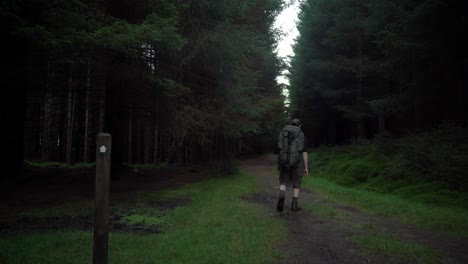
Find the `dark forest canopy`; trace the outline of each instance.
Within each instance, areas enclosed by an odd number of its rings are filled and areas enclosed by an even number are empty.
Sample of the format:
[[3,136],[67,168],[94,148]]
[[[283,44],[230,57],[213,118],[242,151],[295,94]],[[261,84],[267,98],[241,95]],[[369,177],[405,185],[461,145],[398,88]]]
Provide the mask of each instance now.
[[19,169],[24,159],[56,160],[71,163],[94,160],[95,134],[101,131],[112,133],[113,139],[113,163],[138,163],[181,162],[223,158],[242,152],[254,151],[261,147],[262,138],[270,138],[284,116],[283,99],[280,86],[274,81],[282,66],[274,51],[278,34],[272,30],[272,23],[285,4],[279,0],[244,0],[236,1],[202,0],[192,1],[152,0],[142,1],[34,0],[16,1],[2,1],[0,16],[5,33],[8,56],[3,63],[7,98],[15,104],[2,111],[12,113],[2,116],[2,121],[9,124],[5,136],[10,139],[7,148],[11,153],[9,164]]
[[113,135],[113,164],[130,163],[193,162],[228,158],[237,154],[264,150],[274,142],[276,132],[284,123],[287,114],[303,119],[303,127],[312,145],[344,143],[361,138],[372,138],[378,134],[403,135],[411,131],[424,131],[446,122],[466,125],[468,121],[468,71],[464,35],[467,24],[467,1],[302,0],[298,25],[299,33],[290,67],[290,105],[287,110],[276,79],[284,65],[274,52],[279,35],[272,27],[275,16],[292,1],[270,0],[197,0],[190,1],[154,0],[140,1],[118,0],[95,1],[85,0],[7,0],[0,3],[0,13],[6,54],[2,64],[2,81],[5,85],[2,118],[6,154],[6,175],[13,176],[19,172],[25,159],[72,163],[93,161],[95,152],[95,136],[100,130]]
[[398,136],[411,131],[423,131],[437,126],[444,122],[466,125],[468,121],[468,63],[466,53],[467,1],[359,0],[308,0],[302,2],[298,28],[300,35],[294,47],[295,54],[292,60],[290,72],[291,83],[290,92],[291,109],[294,115],[303,117],[305,129],[316,144],[331,144],[348,142],[353,139],[366,137],[370,138],[381,132]]

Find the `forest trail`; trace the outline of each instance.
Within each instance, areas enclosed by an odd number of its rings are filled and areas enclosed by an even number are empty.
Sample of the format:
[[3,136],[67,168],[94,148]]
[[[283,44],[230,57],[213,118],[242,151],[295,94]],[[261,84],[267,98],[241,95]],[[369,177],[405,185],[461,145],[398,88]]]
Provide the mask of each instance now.
[[[288,238],[281,247],[287,257],[278,263],[409,263],[407,258],[399,256],[380,255],[364,249],[352,240],[352,237],[368,234],[387,234],[399,240],[417,244],[427,247],[437,255],[440,263],[468,263],[468,240],[453,238],[432,230],[427,230],[407,225],[387,218],[370,215],[361,210],[348,205],[337,203],[311,190],[303,189],[300,194],[299,204],[303,209],[295,214],[290,211],[290,206],[292,194],[292,189],[288,188],[286,195],[285,207],[282,213],[276,212],[276,205],[279,188],[277,172],[274,168],[276,164],[276,156],[270,155],[243,161],[241,165],[242,169],[248,173],[255,176],[259,184],[259,192],[248,197],[249,201],[257,203],[269,208],[269,217],[278,217],[286,222],[288,230]],[[329,207],[340,212],[330,217],[321,217],[315,214],[313,210],[304,210],[304,204],[312,204]],[[410,263],[423,263],[423,260],[411,260]],[[308,170],[313,172],[313,167]]]

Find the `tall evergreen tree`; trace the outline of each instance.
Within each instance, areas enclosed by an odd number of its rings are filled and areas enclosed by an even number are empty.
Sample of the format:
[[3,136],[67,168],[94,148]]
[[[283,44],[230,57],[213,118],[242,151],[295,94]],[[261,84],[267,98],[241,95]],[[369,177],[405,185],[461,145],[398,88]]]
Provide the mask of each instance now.
[[299,28],[300,35],[295,46],[295,54],[291,66],[291,112],[307,119],[306,126],[317,144],[326,143],[345,142],[353,138],[365,136],[370,138],[377,133],[389,131],[397,136],[412,130],[428,129],[444,121],[450,121],[466,124],[466,104],[468,97],[466,93],[466,78],[462,76],[466,69],[466,55],[462,47],[463,42],[458,38],[466,25],[463,13],[467,5],[461,2],[364,0],[360,1],[339,1],[302,1]]
[[[271,28],[275,16],[283,6],[282,0],[213,1],[209,0],[191,1],[150,0],[144,1],[42,1],[13,1],[2,2],[0,15],[7,32],[10,56],[5,60],[9,97],[17,101],[13,116],[4,116],[13,128],[7,138],[14,138],[9,148],[17,165],[12,171],[18,171],[24,158],[65,161],[69,163],[92,160],[94,144],[92,138],[99,130],[113,134],[113,165],[124,161],[137,162],[184,161],[213,158],[237,153],[240,146],[247,146],[255,136],[272,134],[272,124],[282,112],[282,97],[275,79],[280,69],[280,63],[274,52],[276,35]],[[26,139],[25,154],[21,153]]]

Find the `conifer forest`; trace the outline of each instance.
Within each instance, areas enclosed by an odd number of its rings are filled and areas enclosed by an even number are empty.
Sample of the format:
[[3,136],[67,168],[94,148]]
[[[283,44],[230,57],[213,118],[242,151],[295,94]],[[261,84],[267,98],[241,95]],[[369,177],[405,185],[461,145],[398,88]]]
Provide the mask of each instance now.
[[7,1],[2,4],[3,25],[8,31],[7,54],[4,73],[8,86],[8,99],[12,104],[3,111],[9,126],[7,133],[11,161],[5,164],[19,168],[24,158],[47,161],[52,160],[68,163],[88,162],[94,159],[95,135],[99,132],[109,132],[113,137],[113,163],[157,163],[167,161],[178,163],[223,158],[261,148],[262,142],[268,140],[284,114],[283,99],[280,88],[275,79],[283,65],[274,52],[276,34],[271,30],[272,22],[284,3],[276,1],[63,1]]
[[[93,251],[91,227],[99,212],[93,210],[99,153],[96,135],[106,132],[112,136],[109,213],[104,218],[109,222],[109,263],[468,263],[468,74],[468,1],[442,0],[3,0],[0,4],[3,52],[1,63],[2,102],[1,107],[2,158],[0,172],[0,263],[90,263]],[[284,192],[278,178],[284,168],[279,165],[278,134],[295,119],[299,119],[306,147],[297,147],[299,182]],[[287,212],[277,209],[278,191]],[[282,54],[284,41],[289,39],[291,52]]]
[[[92,161],[94,154],[94,137],[99,132],[110,132],[114,139],[114,162],[145,163],[198,161],[230,156],[246,152],[270,150],[278,129],[289,116],[301,117],[306,133],[315,146],[322,144],[343,144],[358,138],[371,138],[383,133],[399,136],[415,131],[427,131],[445,122],[466,125],[468,118],[467,60],[465,54],[466,5],[461,1],[390,1],[374,0],[352,1],[302,1],[298,24],[300,34],[294,47],[295,54],[288,66],[275,55],[276,40],[281,36],[271,28],[274,18],[287,4],[279,0],[205,1],[169,1],[159,0],[137,1],[73,1],[9,0],[2,3],[2,23],[6,35],[3,77],[6,84],[3,116],[8,129],[4,129],[9,168],[19,169],[24,159],[57,160],[68,164]],[[290,77],[289,100],[286,108],[276,76],[288,68]]]

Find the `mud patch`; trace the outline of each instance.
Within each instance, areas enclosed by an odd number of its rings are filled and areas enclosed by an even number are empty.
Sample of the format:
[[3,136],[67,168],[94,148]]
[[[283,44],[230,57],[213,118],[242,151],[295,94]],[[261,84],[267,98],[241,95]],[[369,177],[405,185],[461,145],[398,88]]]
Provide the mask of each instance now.
[[178,207],[181,207],[186,205],[190,203],[191,201],[190,199],[184,198],[176,198],[174,199],[166,200],[150,202],[149,205],[152,206],[153,206],[163,211],[172,210]]
[[246,201],[253,203],[256,203],[262,205],[268,205],[268,206],[272,205],[276,203],[276,200],[272,198],[272,197],[270,194],[266,193],[253,193],[255,194],[251,194],[243,196],[241,198]]
[[116,215],[110,219],[110,226],[109,224],[110,231],[127,232],[142,234],[154,234],[161,233],[161,226],[159,225],[151,225],[149,226],[142,223],[133,224],[130,224],[119,221],[123,216],[121,215]]
[[[63,217],[50,217],[46,218],[32,217],[24,217],[13,223],[4,223],[0,224],[0,234],[5,235],[9,234],[28,233],[41,231],[60,230],[73,230],[92,231],[94,226],[94,220],[92,216],[65,216]],[[156,226],[146,226],[142,224],[131,225],[119,221],[124,215],[115,215],[110,218],[109,229],[112,232],[128,232],[146,234],[152,233],[150,234],[160,233],[160,227]]]
[[[94,215],[79,215],[77,216],[43,217],[22,217],[14,221],[0,223],[0,235],[24,233],[28,233],[51,230],[75,230],[92,231],[94,227]],[[110,232],[128,232],[142,234],[154,234],[161,233],[162,225],[147,225],[143,223],[130,224],[120,220],[124,217],[134,215],[130,212],[136,207],[130,207],[126,210],[130,213],[116,214],[112,215],[109,220],[109,228]],[[152,202],[147,205],[156,208],[161,211],[168,211],[189,204],[192,200],[183,198],[177,198],[175,199]]]
[[[1,187],[0,196],[2,202],[0,205],[0,222],[10,222],[17,221],[21,212],[39,208],[58,207],[69,204],[78,203],[84,200],[94,200],[95,192],[95,184],[94,180],[95,168],[37,168],[27,167],[24,176],[16,182]],[[136,195],[141,192],[148,191],[153,192],[175,188],[190,183],[196,182],[212,176],[201,173],[193,173],[183,168],[172,167],[165,168],[140,169],[136,172],[127,168],[121,168],[113,171],[110,186],[110,193],[113,199],[122,200]]]

